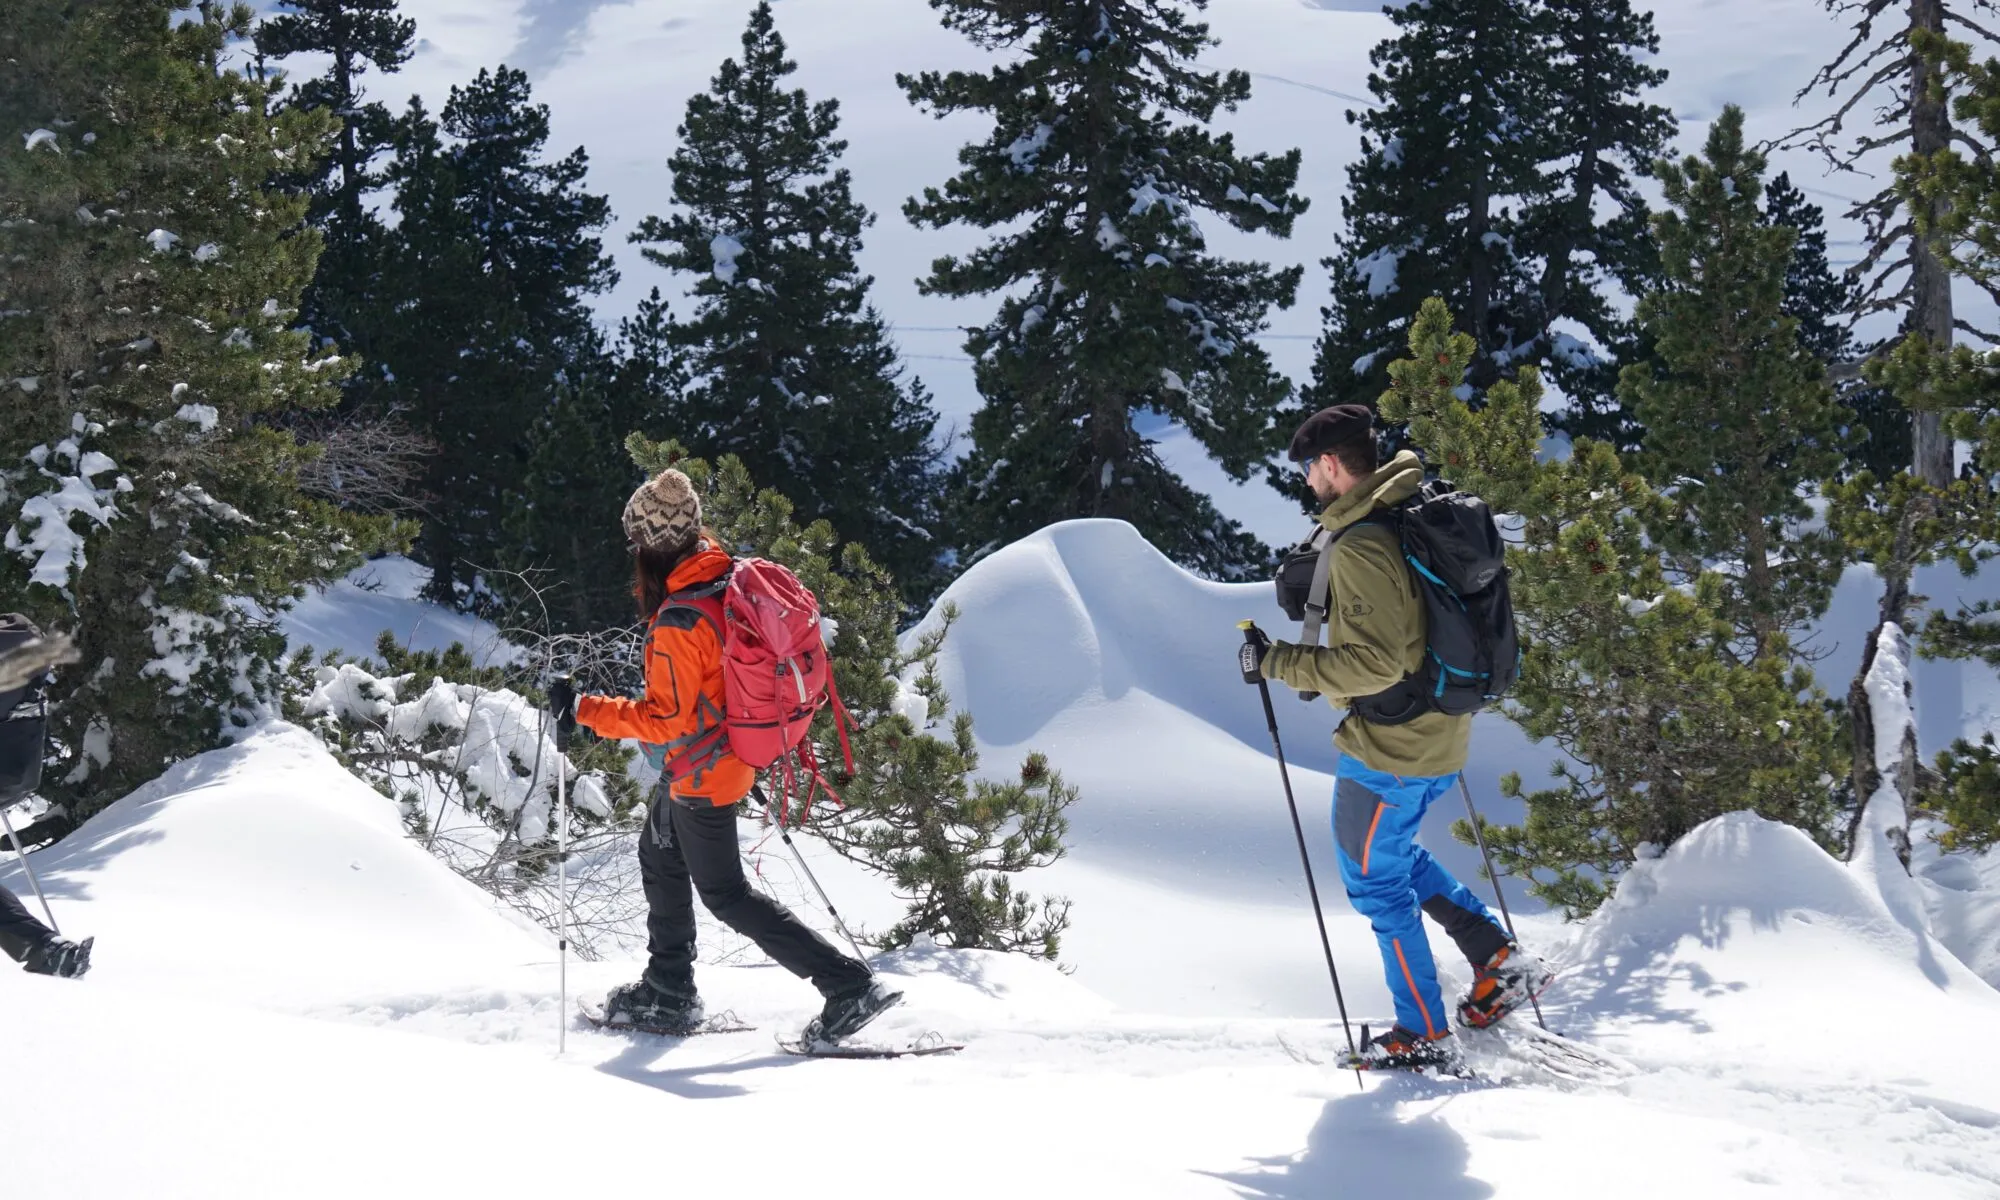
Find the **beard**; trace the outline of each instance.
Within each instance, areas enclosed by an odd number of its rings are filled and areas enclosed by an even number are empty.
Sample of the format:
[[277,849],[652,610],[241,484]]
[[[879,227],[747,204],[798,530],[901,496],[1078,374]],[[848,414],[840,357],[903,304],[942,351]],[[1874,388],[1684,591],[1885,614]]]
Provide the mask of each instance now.
[[1324,481],[1309,485],[1321,505],[1330,505],[1341,497],[1343,493],[1338,487],[1329,481]]

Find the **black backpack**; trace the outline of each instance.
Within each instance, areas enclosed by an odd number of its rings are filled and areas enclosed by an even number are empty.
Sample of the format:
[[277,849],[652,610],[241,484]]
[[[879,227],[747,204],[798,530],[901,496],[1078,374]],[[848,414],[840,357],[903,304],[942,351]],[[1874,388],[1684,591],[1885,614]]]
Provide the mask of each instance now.
[[1504,556],[1505,544],[1487,504],[1441,480],[1433,480],[1403,503],[1375,512],[1335,534],[1320,530],[1285,555],[1276,578],[1279,603],[1290,618],[1305,622],[1307,642],[1317,645],[1330,599],[1325,577],[1337,539],[1358,524],[1379,524],[1396,533],[1426,611],[1427,651],[1421,669],[1383,692],[1355,701],[1353,711],[1374,724],[1402,724],[1428,711],[1461,716],[1479,711],[1501,698],[1519,678],[1520,650]]
[[[10,802],[32,792],[39,786],[44,752],[46,723],[45,676],[39,670],[30,680],[0,694],[0,802]],[[0,658],[8,657],[8,653],[42,640],[41,631],[23,615],[10,613],[0,615]]]

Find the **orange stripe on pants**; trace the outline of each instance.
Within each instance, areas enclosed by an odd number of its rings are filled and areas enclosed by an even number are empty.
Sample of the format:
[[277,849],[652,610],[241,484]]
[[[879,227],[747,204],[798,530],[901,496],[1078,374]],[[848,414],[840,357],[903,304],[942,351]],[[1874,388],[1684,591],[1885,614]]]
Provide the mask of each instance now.
[[1398,963],[1403,973],[1406,983],[1424,1018],[1426,1036],[1432,1038],[1437,1036],[1431,1016],[1411,973],[1399,939],[1392,939]]
[[1378,800],[1364,844],[1363,853],[1360,864],[1361,874],[1365,877],[1369,870],[1369,861],[1372,851],[1372,847],[1385,805],[1384,803]]

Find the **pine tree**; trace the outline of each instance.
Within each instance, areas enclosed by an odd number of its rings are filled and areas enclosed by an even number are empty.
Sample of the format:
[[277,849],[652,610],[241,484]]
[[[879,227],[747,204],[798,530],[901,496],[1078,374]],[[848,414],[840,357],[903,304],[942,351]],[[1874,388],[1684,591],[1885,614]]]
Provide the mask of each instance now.
[[617,361],[617,385],[634,417],[632,429],[685,429],[692,423],[685,406],[690,380],[685,356],[677,345],[675,317],[657,286],[641,301],[634,315],[622,319],[615,356]]
[[[255,31],[259,59],[283,60],[298,55],[326,56],[325,74],[302,80],[293,86],[287,106],[332,115],[340,124],[333,150],[308,174],[289,177],[311,194],[308,221],[321,232],[325,246],[313,285],[307,291],[299,321],[328,344],[365,353],[370,347],[368,321],[390,305],[377,294],[384,228],[369,204],[386,180],[376,164],[393,149],[394,121],[386,105],[367,100],[361,81],[371,69],[387,74],[397,73],[413,54],[415,22],[398,14],[398,0],[282,0]],[[373,379],[373,373],[364,366],[358,378]]]
[[[1010,878],[1061,858],[1067,809],[1079,796],[1039,753],[1029,753],[1013,781],[975,778],[979,765],[971,715],[954,713],[936,677],[935,660],[952,616],[925,630],[906,654],[895,632],[903,604],[897,584],[857,542],[843,542],[825,519],[800,528],[789,500],[773,489],[757,489],[742,461],[730,455],[713,464],[687,456],[677,442],[655,443],[636,433],[626,442],[634,460],[649,474],[673,465],[687,473],[703,495],[704,519],[726,543],[788,566],[813,590],[836,633],[829,649],[839,694],[856,721],[853,774],[834,771],[843,806],[826,803],[767,817],[805,822],[839,851],[887,876],[910,905],[905,918],[875,941],[892,949],[927,934],[946,946],[1005,950],[1054,959],[1068,921],[1068,901],[1017,893]],[[823,714],[812,735],[820,763],[842,763],[830,716]],[[949,736],[937,731],[949,717]]]
[[509,536],[498,562],[520,573],[516,581],[496,587],[510,602],[506,620],[511,627],[571,633],[613,628],[632,622],[630,563],[621,526],[613,519],[642,478],[636,470],[613,455],[626,431],[635,426],[632,397],[606,369],[584,370],[560,383],[526,439],[531,447],[517,486],[509,489],[504,531]]
[[671,166],[677,212],[645,220],[632,238],[657,265],[696,276],[694,314],[668,332],[693,381],[681,400],[675,434],[701,455],[737,455],[755,476],[782,490],[808,520],[824,517],[845,537],[861,542],[904,583],[913,602],[928,598],[938,585],[940,454],[932,439],[936,419],[920,382],[905,383],[884,323],[867,299],[872,282],[856,265],[863,232],[875,218],[852,197],[849,172],[835,166],[847,143],[838,139],[838,102],[810,102],[803,90],[783,88],[797,65],[788,59],[769,4],[758,4],[743,35],[741,59],[725,60],[707,93],[691,97]]
[[[400,218],[390,250],[390,280],[399,299],[380,352],[391,381],[385,385],[391,403],[410,414],[438,444],[426,483],[434,499],[425,515],[419,555],[432,570],[429,598],[451,604],[483,604],[497,581],[479,578],[485,569],[514,564],[501,525],[528,466],[533,432],[565,381],[603,368],[606,352],[584,299],[609,288],[617,277],[595,233],[611,219],[606,199],[582,190],[589,163],[582,148],[554,162],[543,161],[549,110],[533,102],[525,74],[503,67],[453,89],[437,123],[415,101],[399,123],[398,156],[390,172]],[[616,460],[608,446],[597,450],[597,461]]]
[[272,177],[317,160],[335,132],[326,114],[271,110],[268,87],[220,64],[228,47],[249,34],[250,8],[204,5],[193,19],[167,0],[90,5],[23,0],[0,23],[0,125],[27,133],[0,143],[0,394],[0,490],[8,514],[0,563],[0,604],[75,635],[83,665],[58,677],[52,725],[58,759],[43,792],[77,820],[275,709],[285,638],[273,620],[312,584],[328,582],[398,537],[390,524],[347,517],[300,492],[299,472],[313,451],[271,426],[295,411],[334,404],[343,361],[317,355],[305,336],[286,328],[320,250],[318,235],[303,227],[306,199],[267,186]]
[[1738,663],[1728,651],[1739,635],[1725,613],[1723,577],[1706,571],[1685,588],[1670,586],[1662,556],[1649,537],[1670,511],[1668,498],[1623,465],[1611,446],[1581,438],[1565,461],[1539,460],[1541,383],[1532,366],[1490,388],[1477,411],[1456,394],[1478,348],[1438,299],[1425,303],[1408,337],[1409,358],[1393,363],[1381,413],[1390,421],[1408,421],[1412,441],[1456,483],[1523,521],[1509,556],[1512,592],[1525,643],[1521,678],[1506,711],[1533,739],[1553,739],[1567,756],[1552,767],[1556,785],[1530,790],[1517,774],[1502,781],[1505,793],[1527,803],[1525,823],[1485,832],[1497,860],[1510,874],[1530,875],[1532,893],[1576,916],[1595,909],[1634,860],[1671,843],[1713,816],[1745,808],[1796,826],[1829,847],[1837,841],[1837,794],[1826,780],[1838,770],[1839,740],[1831,713],[1808,694],[1811,681],[1774,656]]
[[[1668,72],[1647,62],[1659,52],[1659,39],[1650,12],[1635,12],[1629,0],[1542,0],[1550,52],[1530,64],[1542,68],[1554,150],[1575,157],[1548,165],[1555,175],[1553,194],[1527,206],[1523,244],[1541,262],[1534,317],[1540,340],[1534,354],[1570,399],[1570,433],[1609,441],[1614,428],[1597,422],[1617,419],[1611,407],[1619,362],[1638,352],[1634,332],[1614,301],[1617,293],[1638,297],[1658,279],[1657,253],[1648,229],[1648,209],[1635,183],[1667,149],[1677,127],[1670,110],[1643,97],[1666,82]],[[1599,346],[1595,350],[1554,326],[1561,320],[1581,326]]]
[[988,71],[898,76],[912,101],[939,116],[978,111],[992,121],[989,135],[959,152],[964,171],[905,206],[919,226],[1000,230],[970,255],[941,258],[921,286],[927,295],[1005,294],[997,315],[966,342],[984,405],[972,421],[973,449],[958,471],[954,511],[967,560],[1056,520],[1078,517],[1124,518],[1178,563],[1217,578],[1246,578],[1263,572],[1269,552],[1171,471],[1133,421],[1148,409],[1183,427],[1239,482],[1261,467],[1279,443],[1278,420],[1291,390],[1254,341],[1271,308],[1291,305],[1301,273],[1212,255],[1196,216],[1211,211],[1238,230],[1285,237],[1308,202],[1293,194],[1301,155],[1239,154],[1232,137],[1207,128],[1218,109],[1232,109],[1250,95],[1245,72],[1203,72],[1195,62],[1211,40],[1192,16],[1207,0],[1057,0],[1033,6],[1002,0],[931,0],[947,27],[1006,59]]
[[1347,402],[1372,403],[1386,384],[1388,365],[1400,348],[1414,314],[1425,297],[1438,296],[1465,320],[1477,347],[1472,386],[1482,388],[1536,335],[1528,329],[1535,266],[1518,247],[1520,206],[1547,198],[1541,163],[1550,156],[1540,132],[1547,128],[1546,96],[1530,64],[1546,43],[1530,0],[1444,0],[1387,13],[1400,32],[1371,50],[1368,86],[1380,107],[1346,116],[1362,130],[1359,159],[1349,167],[1349,191],[1341,203],[1345,231],[1325,266],[1332,274],[1333,294],[1305,402],[1306,409]]
[[[1888,831],[1907,869],[1909,820],[1920,797],[1914,741],[1879,753],[1865,711],[1868,670],[1891,627],[1905,631],[1923,600],[1910,589],[1916,567],[1951,560],[1968,576],[1991,557],[2000,535],[2000,510],[1992,486],[2000,476],[2000,355],[1959,346],[1945,350],[1920,327],[1863,370],[1869,382],[1888,389],[1918,416],[1918,467],[1922,467],[1925,419],[1934,418],[1943,439],[1970,443],[1972,461],[1945,487],[1936,487],[1908,472],[1877,482],[1868,471],[1830,492],[1829,522],[1875,568],[1884,585],[1877,626],[1852,689],[1855,791],[1870,804],[1890,807],[1875,825]],[[1915,35],[1913,51],[1936,76],[1937,90],[1925,99],[1956,118],[1970,157],[1951,144],[1896,160],[1896,197],[1913,216],[1915,241],[1931,248],[1941,269],[1963,274],[1990,292],[2000,287],[2000,169],[1978,148],[2000,139],[2000,64],[1974,62],[1971,47],[1926,32]],[[1995,744],[1990,737],[1959,741],[1937,758],[1938,774],[1922,795],[1947,822],[1946,847],[1980,849],[2000,833]],[[2000,663],[2000,638],[1989,625],[2000,605],[1979,601],[1949,616],[1933,611],[1923,629],[1922,650],[1930,656]],[[1849,845],[1858,847],[1866,805],[1856,810]]]
[[1730,651],[1739,662],[1773,656],[1796,663],[1790,639],[1824,614],[1848,559],[1847,548],[1817,524],[1806,498],[1845,468],[1853,418],[1836,400],[1822,363],[1799,344],[1799,321],[1785,312],[1796,230],[1769,223],[1760,207],[1766,158],[1743,144],[1743,110],[1729,105],[1710,129],[1703,157],[1657,165],[1668,208],[1653,221],[1665,280],[1639,302],[1637,318],[1655,343],[1655,359],[1625,368],[1618,393],[1646,431],[1641,463],[1648,477],[1671,485],[1671,500],[1651,534],[1666,554],[1670,580],[1687,583],[1724,564],[1722,614],[1737,630],[1739,644]]
[[[1830,115],[1794,133],[1786,144],[1808,146],[1820,153],[1831,170],[1859,175],[1872,172],[1871,157],[1884,148],[1900,147],[1919,159],[1952,152],[1955,144],[1967,145],[1982,159],[1993,151],[1991,136],[1951,119],[1936,53],[1948,30],[1970,29],[1990,43],[1994,37],[1979,24],[1980,16],[2000,11],[1991,0],[1822,0],[1829,11],[1853,23],[1854,34],[1831,63],[1821,68],[1798,94],[1800,100],[1819,91],[1841,103]],[[1950,214],[1941,197],[1911,194],[1890,181],[1845,214],[1865,225],[1867,245],[1862,261],[1849,271],[1865,280],[1854,319],[1885,312],[1899,315],[1901,327],[1943,351],[1952,347],[1961,329],[1991,341],[1999,340],[1968,325],[1954,309],[1951,267],[1930,232]],[[1914,417],[1913,470],[1927,485],[1944,488],[1954,476],[1953,447],[1940,413],[1920,410]],[[1848,138],[1847,123],[1857,112],[1873,114],[1873,128],[1864,136]],[[1981,287],[2000,301],[2000,283],[1986,281]],[[1894,351],[1892,342],[1876,349],[1876,358]]]
[[1640,60],[1658,47],[1650,16],[1633,12],[1627,0],[1440,0],[1390,11],[1400,34],[1374,48],[1369,86],[1380,106],[1347,117],[1362,128],[1361,156],[1349,169],[1350,191],[1342,206],[1346,229],[1328,260],[1334,291],[1303,408],[1346,402],[1372,403],[1423,299],[1445,298],[1479,348],[1467,383],[1476,395],[1515,363],[1545,364],[1573,405],[1561,424],[1572,433],[1623,444],[1632,439],[1627,417],[1610,402],[1616,355],[1631,354],[1633,334],[1616,301],[1618,289],[1633,295],[1654,275],[1652,252],[1635,180],[1663,150],[1675,126],[1669,111],[1643,98],[1666,74]]
[[[1835,274],[1828,259],[1823,213],[1782,172],[1767,187],[1763,218],[1769,226],[1795,229],[1797,238],[1785,286],[1784,312],[1798,321],[1799,345],[1826,364],[1844,364],[1862,356],[1850,324],[1860,301],[1861,285],[1849,276]],[[1869,386],[1858,378],[1842,379],[1836,386],[1842,404],[1852,412],[1865,440],[1850,453],[1854,468],[1867,468],[1879,478],[1890,477],[1912,461],[1911,412],[1884,389]]]

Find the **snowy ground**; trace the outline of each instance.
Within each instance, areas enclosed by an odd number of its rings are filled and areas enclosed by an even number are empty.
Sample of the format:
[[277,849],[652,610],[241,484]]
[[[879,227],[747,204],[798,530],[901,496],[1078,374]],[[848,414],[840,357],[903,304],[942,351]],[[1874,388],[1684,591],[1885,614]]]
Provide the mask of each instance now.
[[[879,1024],[884,1038],[936,1033],[968,1043],[957,1057],[862,1063],[797,1061],[774,1050],[816,1007],[811,990],[705,926],[701,980],[708,999],[759,1028],[681,1043],[599,1034],[564,1013],[552,941],[452,874],[403,836],[394,805],[343,773],[303,731],[271,724],[233,748],[186,763],[35,859],[67,930],[98,936],[97,969],[81,984],[0,972],[12,1093],[27,1098],[37,1153],[9,1158],[8,1198],[601,1194],[634,1184],[774,1197],[824,1193],[1171,1197],[1750,1195],[1993,1197],[2000,1188],[2000,996],[1945,944],[1993,975],[1994,863],[1918,855],[1929,912],[1900,922],[1868,873],[1832,861],[1794,832],[1741,815],[1716,821],[1634,874],[1600,919],[1580,929],[1529,916],[1528,938],[1570,967],[1546,1000],[1551,1026],[1604,1047],[1623,1067],[1589,1084],[1560,1080],[1488,1048],[1475,1049],[1487,1083],[1355,1078],[1317,1065],[1342,1045],[1256,696],[1229,673],[1233,620],[1264,615],[1260,591],[1193,581],[1113,523],[1061,525],[993,557],[953,589],[965,613],[945,665],[948,684],[978,714],[997,769],[1032,744],[1084,787],[1069,860],[1028,884],[1074,898],[1077,921],[1064,953],[1075,974],[1005,956],[923,950],[881,959],[911,998]],[[1326,711],[1286,700],[1280,710],[1348,1001],[1358,1021],[1389,1018],[1367,927],[1341,902],[1326,853]],[[897,912],[881,883],[820,852],[815,867],[849,918],[876,925]],[[570,964],[570,996],[600,994],[638,969],[631,960]],[[1494,721],[1480,730],[1481,772],[1538,751]],[[768,884],[821,922],[781,857],[756,854]],[[403,612],[391,590],[348,597],[359,630],[369,601]],[[1428,839],[1468,876],[1471,863],[1435,829]]]
[[[1005,956],[929,951],[884,959],[911,999],[880,1023],[885,1036],[936,1031],[969,1044],[958,1057],[884,1063],[806,1062],[777,1055],[771,1040],[810,1013],[809,990],[768,965],[704,968],[706,994],[760,1029],[681,1043],[598,1034],[572,1022],[567,1055],[556,1056],[557,980],[548,939],[519,926],[401,837],[391,805],[341,773],[300,730],[268,725],[238,747],[188,763],[38,859],[62,918],[100,938],[97,970],[82,984],[0,973],[10,1028],[9,1079],[32,1121],[36,1153],[10,1156],[8,1196],[34,1197],[596,1194],[635,1182],[757,1197],[948,1188],[961,1196],[1316,1197],[1345,1193],[1419,1196],[1778,1195],[1987,1197],[2000,1188],[2000,1054],[1982,1033],[2000,1014],[2000,998],[1936,944],[1901,927],[1858,879],[1791,832],[1743,817],[1721,821],[1680,845],[1581,938],[1578,964],[1548,998],[1551,1023],[1615,1051],[1633,1069],[1600,1085],[1566,1085],[1483,1055],[1500,1084],[1354,1078],[1312,1065],[1342,1043],[1337,1025],[1316,1018],[1167,1017],[1113,1004],[1055,970]],[[597,992],[632,973],[631,962],[572,966],[574,992]]]

